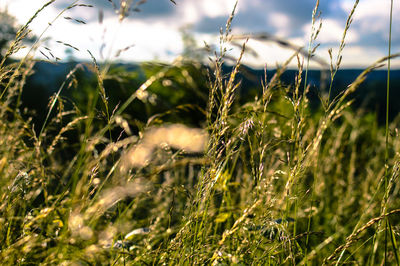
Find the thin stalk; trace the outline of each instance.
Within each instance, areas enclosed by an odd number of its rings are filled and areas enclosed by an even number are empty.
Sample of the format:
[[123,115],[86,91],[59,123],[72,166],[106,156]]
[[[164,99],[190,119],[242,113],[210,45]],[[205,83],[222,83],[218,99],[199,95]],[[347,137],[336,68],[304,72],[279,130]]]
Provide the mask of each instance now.
[[[390,14],[389,31],[388,54],[388,67],[387,74],[386,107],[386,114],[385,137],[385,183],[384,204],[385,207],[387,203],[388,197],[388,189],[389,173],[388,168],[389,168],[388,164],[389,156],[389,110],[390,88],[390,83],[391,55],[391,51],[392,29],[392,22],[393,4],[393,0],[391,0]],[[385,255],[384,264],[387,265],[387,243],[388,237],[387,233],[388,229],[388,219],[386,216],[385,229]],[[386,209],[384,206],[384,211]]]
[[345,27],[339,47],[339,50],[337,55],[335,67],[333,69],[332,60],[332,50],[329,51],[329,52],[331,59],[331,67],[330,69],[331,73],[331,77],[328,95],[326,106],[329,109],[331,105],[331,100],[330,102],[331,97],[331,93],[333,88],[333,83],[336,75],[340,67],[342,60],[342,53],[345,47],[345,42],[347,34],[347,30],[348,31],[353,20],[354,14],[359,2],[359,0],[356,0],[350,13],[347,19]]
[[308,216],[307,229],[307,233],[305,251],[305,265],[308,265],[309,261],[308,260],[308,253],[309,239],[311,228],[312,218],[314,205],[315,199],[315,179],[317,175],[317,171],[319,163],[319,155],[317,158],[317,162],[314,168],[314,176],[312,184],[312,191],[311,202],[310,211]]
[[[309,67],[311,58],[314,54],[319,45],[316,45],[313,49],[313,44],[318,36],[322,26],[321,20],[319,24],[316,28],[316,21],[319,16],[318,10],[320,1],[317,0],[314,8],[312,14],[312,19],[311,32],[310,39],[308,45],[306,65],[304,81],[304,85],[303,92],[301,98],[301,104],[297,107],[295,107],[295,114],[296,122],[294,120],[295,129],[294,127],[293,137],[295,141],[292,152],[294,157],[295,151],[297,145],[297,160],[296,164],[300,164],[300,160],[303,149],[301,142],[301,137],[302,125],[297,121],[301,121],[304,114],[306,94],[307,90],[308,74]],[[298,64],[299,74],[297,78],[297,82],[295,92],[295,98],[296,104],[300,102],[299,88],[302,80],[301,80],[303,69],[303,63],[300,63],[298,58]],[[295,219],[293,227],[293,237],[296,237],[297,225],[298,201],[298,197],[296,196],[294,207],[294,213]],[[286,197],[286,218],[289,217],[290,207],[289,199],[290,195],[290,190],[288,190]],[[298,184],[295,180],[296,184],[295,189],[295,193],[298,193],[297,188]],[[295,168],[297,166],[292,166]]]
[[317,0],[312,15],[312,26],[310,39],[308,45],[307,57],[305,75],[304,84],[304,88],[303,92],[305,92],[307,87],[308,75],[309,66],[311,58],[313,54],[313,50],[312,47],[313,43],[316,39],[318,35],[321,28],[321,22],[318,29],[315,28],[315,25],[316,19],[318,15],[317,14],[319,6],[319,0]]

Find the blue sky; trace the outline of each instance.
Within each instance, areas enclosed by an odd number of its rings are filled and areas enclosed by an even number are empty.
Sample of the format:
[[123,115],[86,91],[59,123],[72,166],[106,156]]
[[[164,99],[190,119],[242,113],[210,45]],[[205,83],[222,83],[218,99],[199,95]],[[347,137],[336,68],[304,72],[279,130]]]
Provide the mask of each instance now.
[[[176,6],[168,0],[149,0],[144,4],[139,6],[140,12],[133,12],[119,24],[118,15],[109,0],[85,0],[78,3],[93,4],[94,8],[78,7],[66,11],[45,34],[48,39],[42,45],[50,48],[55,55],[66,59],[65,46],[56,41],[68,43],[80,49],[73,54],[76,59],[89,59],[88,50],[99,60],[113,58],[117,50],[132,46],[129,50],[122,53],[118,59],[126,61],[139,61],[156,59],[170,62],[180,54],[183,47],[181,29],[185,28],[193,35],[199,47],[203,47],[205,42],[211,45],[218,43],[219,28],[224,26],[236,0],[175,0]],[[233,22],[233,34],[267,33],[298,46],[307,46],[310,36],[312,10],[315,5],[315,0],[239,0],[237,12]],[[388,30],[390,0],[361,0],[355,12],[354,21],[347,35],[347,43],[343,56],[343,67],[365,67],[387,54]],[[340,42],[348,14],[354,4],[354,0],[320,0],[320,8],[323,27],[316,42],[321,44],[317,51],[318,56],[329,62],[328,48],[333,48],[334,56]],[[277,63],[281,63],[292,54],[292,50],[283,47],[272,41],[262,41],[250,40],[248,45],[258,53],[257,57],[248,53],[243,61],[252,66],[261,67],[266,64],[273,67]],[[0,4],[3,8],[7,6],[10,13],[16,16],[20,24],[27,21],[34,11],[48,1],[36,0],[0,0]],[[38,35],[58,13],[74,1],[58,0],[47,8],[32,25],[31,30]],[[400,8],[399,1],[394,1],[393,44],[393,52],[400,52]],[[63,17],[68,17],[86,21],[85,26]],[[104,14],[103,24],[99,23],[99,12]],[[232,48],[231,55],[237,55],[238,49]],[[400,66],[399,60],[393,60],[394,66]],[[115,7],[120,5],[119,0],[113,0]]]

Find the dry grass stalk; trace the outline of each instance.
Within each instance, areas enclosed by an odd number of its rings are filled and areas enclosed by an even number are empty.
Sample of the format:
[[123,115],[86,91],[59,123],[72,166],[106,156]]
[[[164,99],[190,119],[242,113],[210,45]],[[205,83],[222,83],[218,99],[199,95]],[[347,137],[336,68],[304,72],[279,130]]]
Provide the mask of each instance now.
[[326,264],[335,259],[339,252],[346,249],[356,242],[358,241],[358,237],[361,233],[369,228],[383,219],[392,215],[400,213],[400,209],[396,209],[389,212],[378,217],[372,219],[363,226],[346,238],[346,243],[342,245],[335,249],[335,251],[328,257],[324,260],[324,264]]

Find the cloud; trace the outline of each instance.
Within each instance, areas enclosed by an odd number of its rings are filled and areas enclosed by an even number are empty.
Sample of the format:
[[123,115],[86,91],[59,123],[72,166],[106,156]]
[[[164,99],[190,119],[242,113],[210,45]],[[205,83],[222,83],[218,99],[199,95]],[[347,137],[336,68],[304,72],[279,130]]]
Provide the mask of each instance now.
[[227,17],[226,16],[222,16],[214,17],[205,16],[195,25],[194,30],[195,32],[206,33],[218,33],[220,28],[224,27],[227,21]]
[[[132,11],[129,15],[130,19],[137,19],[144,20],[157,18],[162,19],[166,17],[174,15],[176,13],[176,9],[173,3],[169,0],[148,0],[143,4],[137,6],[137,11]],[[88,1],[81,2],[84,3],[93,5],[95,10],[86,10],[86,16],[89,20],[89,21],[97,19],[97,14],[99,9],[103,10],[107,15],[112,15],[116,13],[119,9],[120,5],[120,0],[96,0],[95,3]],[[71,4],[71,0],[62,0],[55,3],[55,7],[60,10],[67,8]],[[82,15],[82,9],[77,8],[70,11],[75,15]],[[133,1],[132,5],[132,9],[138,1]],[[87,12],[91,13],[88,17]]]
[[[315,0],[304,0],[300,1],[296,0],[253,0],[251,1],[239,1],[237,11],[233,23],[233,28],[245,32],[267,32],[273,34],[278,34],[284,37],[296,37],[303,36],[302,27],[311,21],[311,17],[312,11],[315,5]],[[230,14],[235,2],[234,0],[204,0],[200,1],[196,0],[181,0],[177,1],[177,6],[173,5],[169,0],[146,0],[148,1],[139,7],[140,12],[131,12],[129,20],[144,20],[150,23],[156,23],[167,19],[170,21],[174,20],[178,24],[177,29],[185,24],[193,24],[194,31],[201,33],[209,33],[218,34],[220,28],[225,26],[226,21]],[[108,17],[115,14],[115,8],[119,6],[121,0],[112,0],[112,4],[109,0],[97,0],[94,4],[86,0],[88,4],[91,3],[95,6],[95,10],[91,11],[80,9],[71,10],[72,15],[83,18],[89,21],[95,21],[98,17],[98,9],[102,9]],[[320,8],[324,17],[336,17],[345,18],[345,14],[343,6],[339,5],[337,1],[321,1]],[[66,8],[72,1],[61,0],[55,3],[58,9]]]
[[244,33],[253,32],[251,33],[258,32],[266,32],[264,31],[270,32],[275,31],[274,27],[269,23],[268,22],[268,17],[262,12],[255,12],[250,9],[245,9],[247,10],[240,10],[236,16],[235,17],[233,22],[233,26],[234,28],[238,28]]
[[[383,48],[387,47],[389,36],[389,19],[390,1],[372,0],[364,0],[366,1],[361,1],[355,12],[355,18],[351,30],[356,31],[361,36],[358,43],[359,45],[373,47],[379,47]],[[400,22],[400,17],[395,15],[400,13],[400,6],[397,0],[395,2],[393,8],[392,41],[392,46],[399,46],[400,44]],[[353,5],[347,0],[342,3],[342,8],[349,11]]]
[[[149,0],[140,7],[141,12],[134,12],[119,26],[116,12],[109,0],[81,0],[80,3],[93,4],[93,8],[78,7],[67,11],[62,16],[85,20],[88,25],[71,24],[71,20],[59,19],[45,34],[55,40],[70,41],[73,46],[83,47],[82,51],[86,51],[86,47],[101,43],[104,27],[111,39],[115,37],[117,29],[123,27],[119,31],[120,39],[117,43],[122,46],[135,44],[134,48],[124,55],[130,54],[139,60],[152,59],[156,55],[160,55],[161,60],[165,54],[178,54],[182,46],[179,30],[182,26],[192,25],[193,34],[201,45],[205,39],[211,45],[218,42],[219,29],[224,27],[236,0],[176,0],[176,6],[168,0]],[[311,17],[316,0],[239,0],[236,15],[232,23],[233,33],[256,33],[265,32],[295,43],[300,46],[307,46],[310,37]],[[385,55],[387,51],[390,1],[374,0],[362,0],[359,4],[346,39],[347,45],[345,51],[352,51],[346,55],[353,60],[364,63],[377,60],[376,56]],[[354,4],[354,0],[334,0],[328,1],[320,0],[320,9],[322,13],[323,27],[317,42],[322,42],[318,52],[325,56],[328,48],[337,48],[341,40],[347,16]],[[9,11],[16,16],[20,24],[24,24],[46,0],[27,1],[23,0],[5,0],[5,5],[9,5]],[[36,20],[31,24],[31,28],[35,34],[39,34],[58,13],[73,2],[70,0],[59,0],[44,10]],[[392,37],[393,52],[398,52],[400,47],[400,17],[395,15],[400,13],[400,2],[394,1]],[[259,48],[258,52],[278,56],[273,58],[266,56],[264,60],[283,61],[288,57],[283,55],[292,51],[282,50],[275,50],[276,43],[262,43]],[[104,23],[99,26],[98,21],[99,9],[104,11]],[[113,0],[115,6],[119,6],[120,0]],[[59,56],[63,53],[60,47]],[[351,61],[344,61],[349,65]]]
[[[326,45],[339,45],[342,38],[345,25],[345,21],[341,21],[333,18],[328,18],[323,21],[322,27],[318,37],[317,41]],[[346,41],[347,44],[354,43],[358,42],[361,37],[359,33],[355,30],[351,29],[347,32]],[[303,26],[304,38],[308,43],[309,37],[311,33],[311,23],[310,23]]]
[[133,13],[131,17],[134,19],[145,19],[149,18],[150,19],[159,18],[161,19],[166,16],[170,16],[176,13],[176,9],[174,5],[168,0],[147,0],[147,2],[139,7],[140,11],[141,12],[137,12]]
[[[312,11],[315,6],[315,0],[304,0],[300,1],[296,0],[271,0],[267,1],[259,0],[255,0],[241,5],[240,6],[237,16],[239,25],[246,27],[247,31],[266,31],[272,34],[286,34],[286,37],[296,37],[303,36],[302,27],[311,21]],[[334,15],[336,17],[343,17],[344,13],[342,9],[333,1],[321,1],[319,9],[322,13],[323,17],[330,17]]]

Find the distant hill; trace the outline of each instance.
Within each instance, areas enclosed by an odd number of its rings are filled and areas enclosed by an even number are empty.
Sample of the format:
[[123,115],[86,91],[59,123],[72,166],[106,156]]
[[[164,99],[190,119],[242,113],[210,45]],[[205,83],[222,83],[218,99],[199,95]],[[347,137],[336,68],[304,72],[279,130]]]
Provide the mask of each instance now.
[[[384,121],[384,117],[386,112],[386,96],[387,70],[375,70],[369,74],[364,82],[360,86],[354,94],[355,101],[353,105],[354,108],[364,108],[370,111],[376,111],[380,122]],[[325,92],[328,90],[330,82],[330,71],[324,71],[325,78],[322,78],[320,70],[310,70],[308,73],[308,79],[307,83],[311,85],[309,97],[313,105],[319,105],[318,89],[325,88]],[[345,69],[337,71],[333,84],[332,95],[334,96],[348,87],[365,69]],[[391,80],[390,87],[390,119],[392,119],[400,113],[400,70],[392,70],[390,76]],[[251,80],[244,75],[240,76],[243,78],[243,88],[258,86],[260,80],[264,79],[264,70],[256,69],[247,69],[252,76]],[[282,76],[281,81],[285,84],[293,84],[298,71],[296,70],[287,70]],[[276,71],[272,70],[267,72],[267,75],[270,79]],[[245,89],[241,91],[247,91]],[[304,72],[303,77],[304,80]]]
[[[34,69],[34,74],[28,78],[23,95],[24,106],[35,110],[37,123],[41,121],[46,114],[49,97],[55,93],[59,88],[70,70],[73,69],[76,63],[64,63],[52,64],[44,62],[38,62]],[[385,112],[386,94],[386,85],[387,71],[383,70],[378,70],[369,74],[366,80],[357,91],[354,96],[356,100],[353,107],[362,107],[373,111],[377,111],[379,119],[382,123]],[[240,91],[244,96],[252,90],[261,90],[260,82],[264,77],[264,70],[258,69],[245,68],[238,77],[242,80],[242,85]],[[392,70],[391,75],[390,116],[392,120],[400,111],[400,105],[397,100],[400,99],[400,70]],[[340,70],[335,77],[333,95],[344,89],[355,80],[358,75],[364,70],[360,69],[347,69],[345,70]],[[317,89],[321,88],[321,71],[311,70],[308,75],[308,82],[311,86],[310,94],[309,96],[313,105],[316,106],[319,102]],[[281,82],[285,84],[292,84],[297,73],[297,70],[288,70],[282,75]],[[129,71],[136,71],[140,72],[139,78],[145,81],[145,76],[140,66],[136,64],[119,64]],[[328,87],[330,78],[330,74],[328,71],[325,81],[322,85]],[[275,72],[273,69],[267,72],[268,78],[271,78]],[[231,67],[224,66],[225,73],[229,73]],[[90,75],[89,71],[85,71],[86,75]]]

